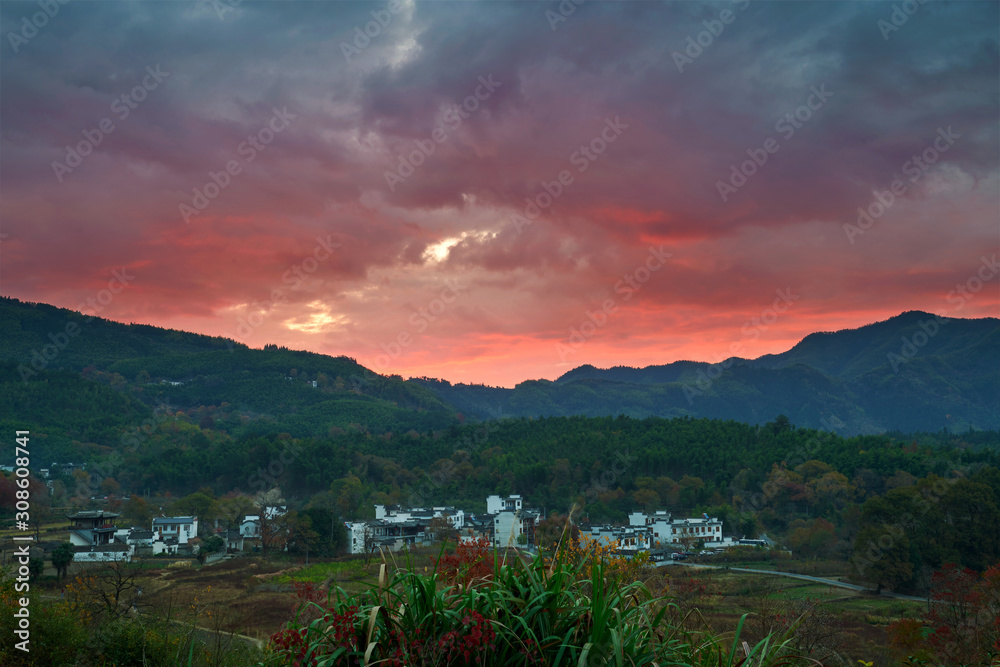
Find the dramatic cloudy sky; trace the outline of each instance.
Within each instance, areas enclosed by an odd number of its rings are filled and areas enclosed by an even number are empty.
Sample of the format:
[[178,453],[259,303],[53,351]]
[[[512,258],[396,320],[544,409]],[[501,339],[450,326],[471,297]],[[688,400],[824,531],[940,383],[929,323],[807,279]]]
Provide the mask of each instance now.
[[[235,338],[255,347],[271,342],[331,354],[345,354],[378,371],[510,386],[526,378],[553,378],[579,364],[640,366],[683,359],[721,361],[737,345],[744,358],[784,350],[809,332],[859,326],[914,308],[959,317],[997,316],[1000,297],[996,270],[982,265],[998,252],[998,3],[934,1],[909,5],[910,16],[884,2],[585,2],[563,17],[556,2],[235,2],[78,2],[63,5],[36,30],[24,24],[40,11],[37,3],[2,3],[2,163],[2,294],[82,310],[125,322],[142,322]],[[86,305],[124,268],[126,285],[105,304]],[[980,271],[987,285],[962,302],[947,295]],[[556,194],[537,215],[525,208],[546,186]],[[412,170],[400,164],[422,146],[435,149]],[[753,153],[764,165],[745,164],[751,177],[728,180]],[[883,213],[878,201],[896,180],[897,194]],[[881,215],[856,228],[859,206]]]

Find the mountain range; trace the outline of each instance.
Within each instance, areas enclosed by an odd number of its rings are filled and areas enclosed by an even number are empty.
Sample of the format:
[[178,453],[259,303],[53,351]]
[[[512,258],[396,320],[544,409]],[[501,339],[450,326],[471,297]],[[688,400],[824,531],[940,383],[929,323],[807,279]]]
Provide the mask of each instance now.
[[[810,334],[786,352],[751,359],[733,358],[714,364],[684,361],[641,368],[580,366],[553,380],[527,380],[511,388],[451,383],[443,379],[380,376],[347,357],[334,357],[269,345],[258,350],[230,340],[145,325],[119,323],[47,305],[0,297],[0,424],[35,422],[40,429],[67,410],[81,414],[100,408],[106,428],[113,430],[115,404],[129,422],[167,401],[174,409],[199,411],[213,405],[234,414],[233,431],[286,432],[297,437],[326,434],[332,429],[355,427],[373,432],[425,432],[474,419],[557,416],[708,417],[762,424],[784,414],[792,424],[854,434],[1000,428],[1000,318],[960,319],[913,311],[855,329]],[[59,386],[59,402],[51,395]]]
[[636,368],[620,366],[602,370],[585,364],[552,381],[530,380],[509,389],[425,379],[410,380],[432,389],[436,395],[468,416],[612,415],[721,418],[762,424],[784,413],[794,424],[852,434],[1000,428],[1000,318],[967,319],[945,318],[918,311],[912,311],[856,329],[811,334],[787,351],[750,360],[733,357],[715,364],[687,361]]

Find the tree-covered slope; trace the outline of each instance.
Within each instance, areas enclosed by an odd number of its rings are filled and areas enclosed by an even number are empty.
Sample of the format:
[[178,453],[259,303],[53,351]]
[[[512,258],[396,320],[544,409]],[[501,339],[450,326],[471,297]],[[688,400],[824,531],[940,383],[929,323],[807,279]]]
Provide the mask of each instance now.
[[123,436],[152,414],[152,409],[160,405],[209,419],[212,426],[236,435],[260,432],[284,432],[299,437],[328,434],[331,429],[355,428],[380,432],[441,429],[457,421],[454,410],[425,388],[407,383],[397,376],[386,377],[371,372],[351,359],[269,346],[259,351],[229,340],[142,325],[125,325],[42,304],[31,304],[0,297],[0,385],[4,390],[0,406],[0,422],[22,430],[32,425],[40,431],[39,445],[47,455],[71,461],[97,449],[116,447]]

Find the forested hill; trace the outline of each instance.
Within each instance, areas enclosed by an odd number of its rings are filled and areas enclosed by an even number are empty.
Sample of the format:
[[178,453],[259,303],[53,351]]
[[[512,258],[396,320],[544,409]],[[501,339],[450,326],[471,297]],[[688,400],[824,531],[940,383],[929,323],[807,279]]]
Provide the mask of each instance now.
[[618,415],[676,417],[687,416],[731,419],[752,424],[764,423],[784,414],[801,427],[832,428],[848,434],[867,434],[893,430],[904,432],[1000,428],[1000,320],[994,318],[972,319],[940,318],[924,312],[912,311],[859,329],[811,334],[787,352],[751,360],[732,358],[717,364],[686,361],[642,368],[618,367],[603,370],[587,365],[571,370],[556,381],[528,380],[511,389],[461,384],[425,378],[410,381],[427,387],[467,416],[483,419],[497,415],[522,416]]
[[250,433],[287,433],[295,437],[320,436],[348,428],[376,433],[426,432],[451,426],[463,418],[561,416],[708,417],[762,425],[782,414],[801,427],[833,429],[842,434],[1000,429],[1000,319],[948,319],[914,311],[855,330],[812,334],[785,353],[748,360],[733,358],[717,365],[685,361],[643,368],[580,366],[555,381],[529,380],[511,389],[378,375],[349,359],[268,346],[258,351],[231,340],[142,325],[126,325],[50,306],[0,297],[0,427],[48,426],[53,448],[71,452],[74,442],[113,448],[116,438],[163,403],[238,437]]
[[154,408],[166,404],[171,412],[180,410],[234,435],[259,432],[309,436],[352,427],[377,433],[446,428],[458,421],[454,410],[424,388],[372,372],[350,359],[268,346],[258,351],[230,340],[143,325],[126,325],[50,306],[0,297],[0,427],[36,430],[47,453],[64,461],[82,457],[88,444],[97,451],[115,448],[128,432],[152,417]]

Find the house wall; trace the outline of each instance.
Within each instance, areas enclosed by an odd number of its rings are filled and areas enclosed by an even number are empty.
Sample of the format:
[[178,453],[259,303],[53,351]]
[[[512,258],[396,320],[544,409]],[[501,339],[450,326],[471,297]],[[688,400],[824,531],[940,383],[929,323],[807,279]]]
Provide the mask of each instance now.
[[118,551],[112,552],[104,552],[99,551],[95,552],[82,552],[74,554],[73,562],[83,563],[90,562],[105,562],[122,561],[129,562],[131,559],[131,553]]

